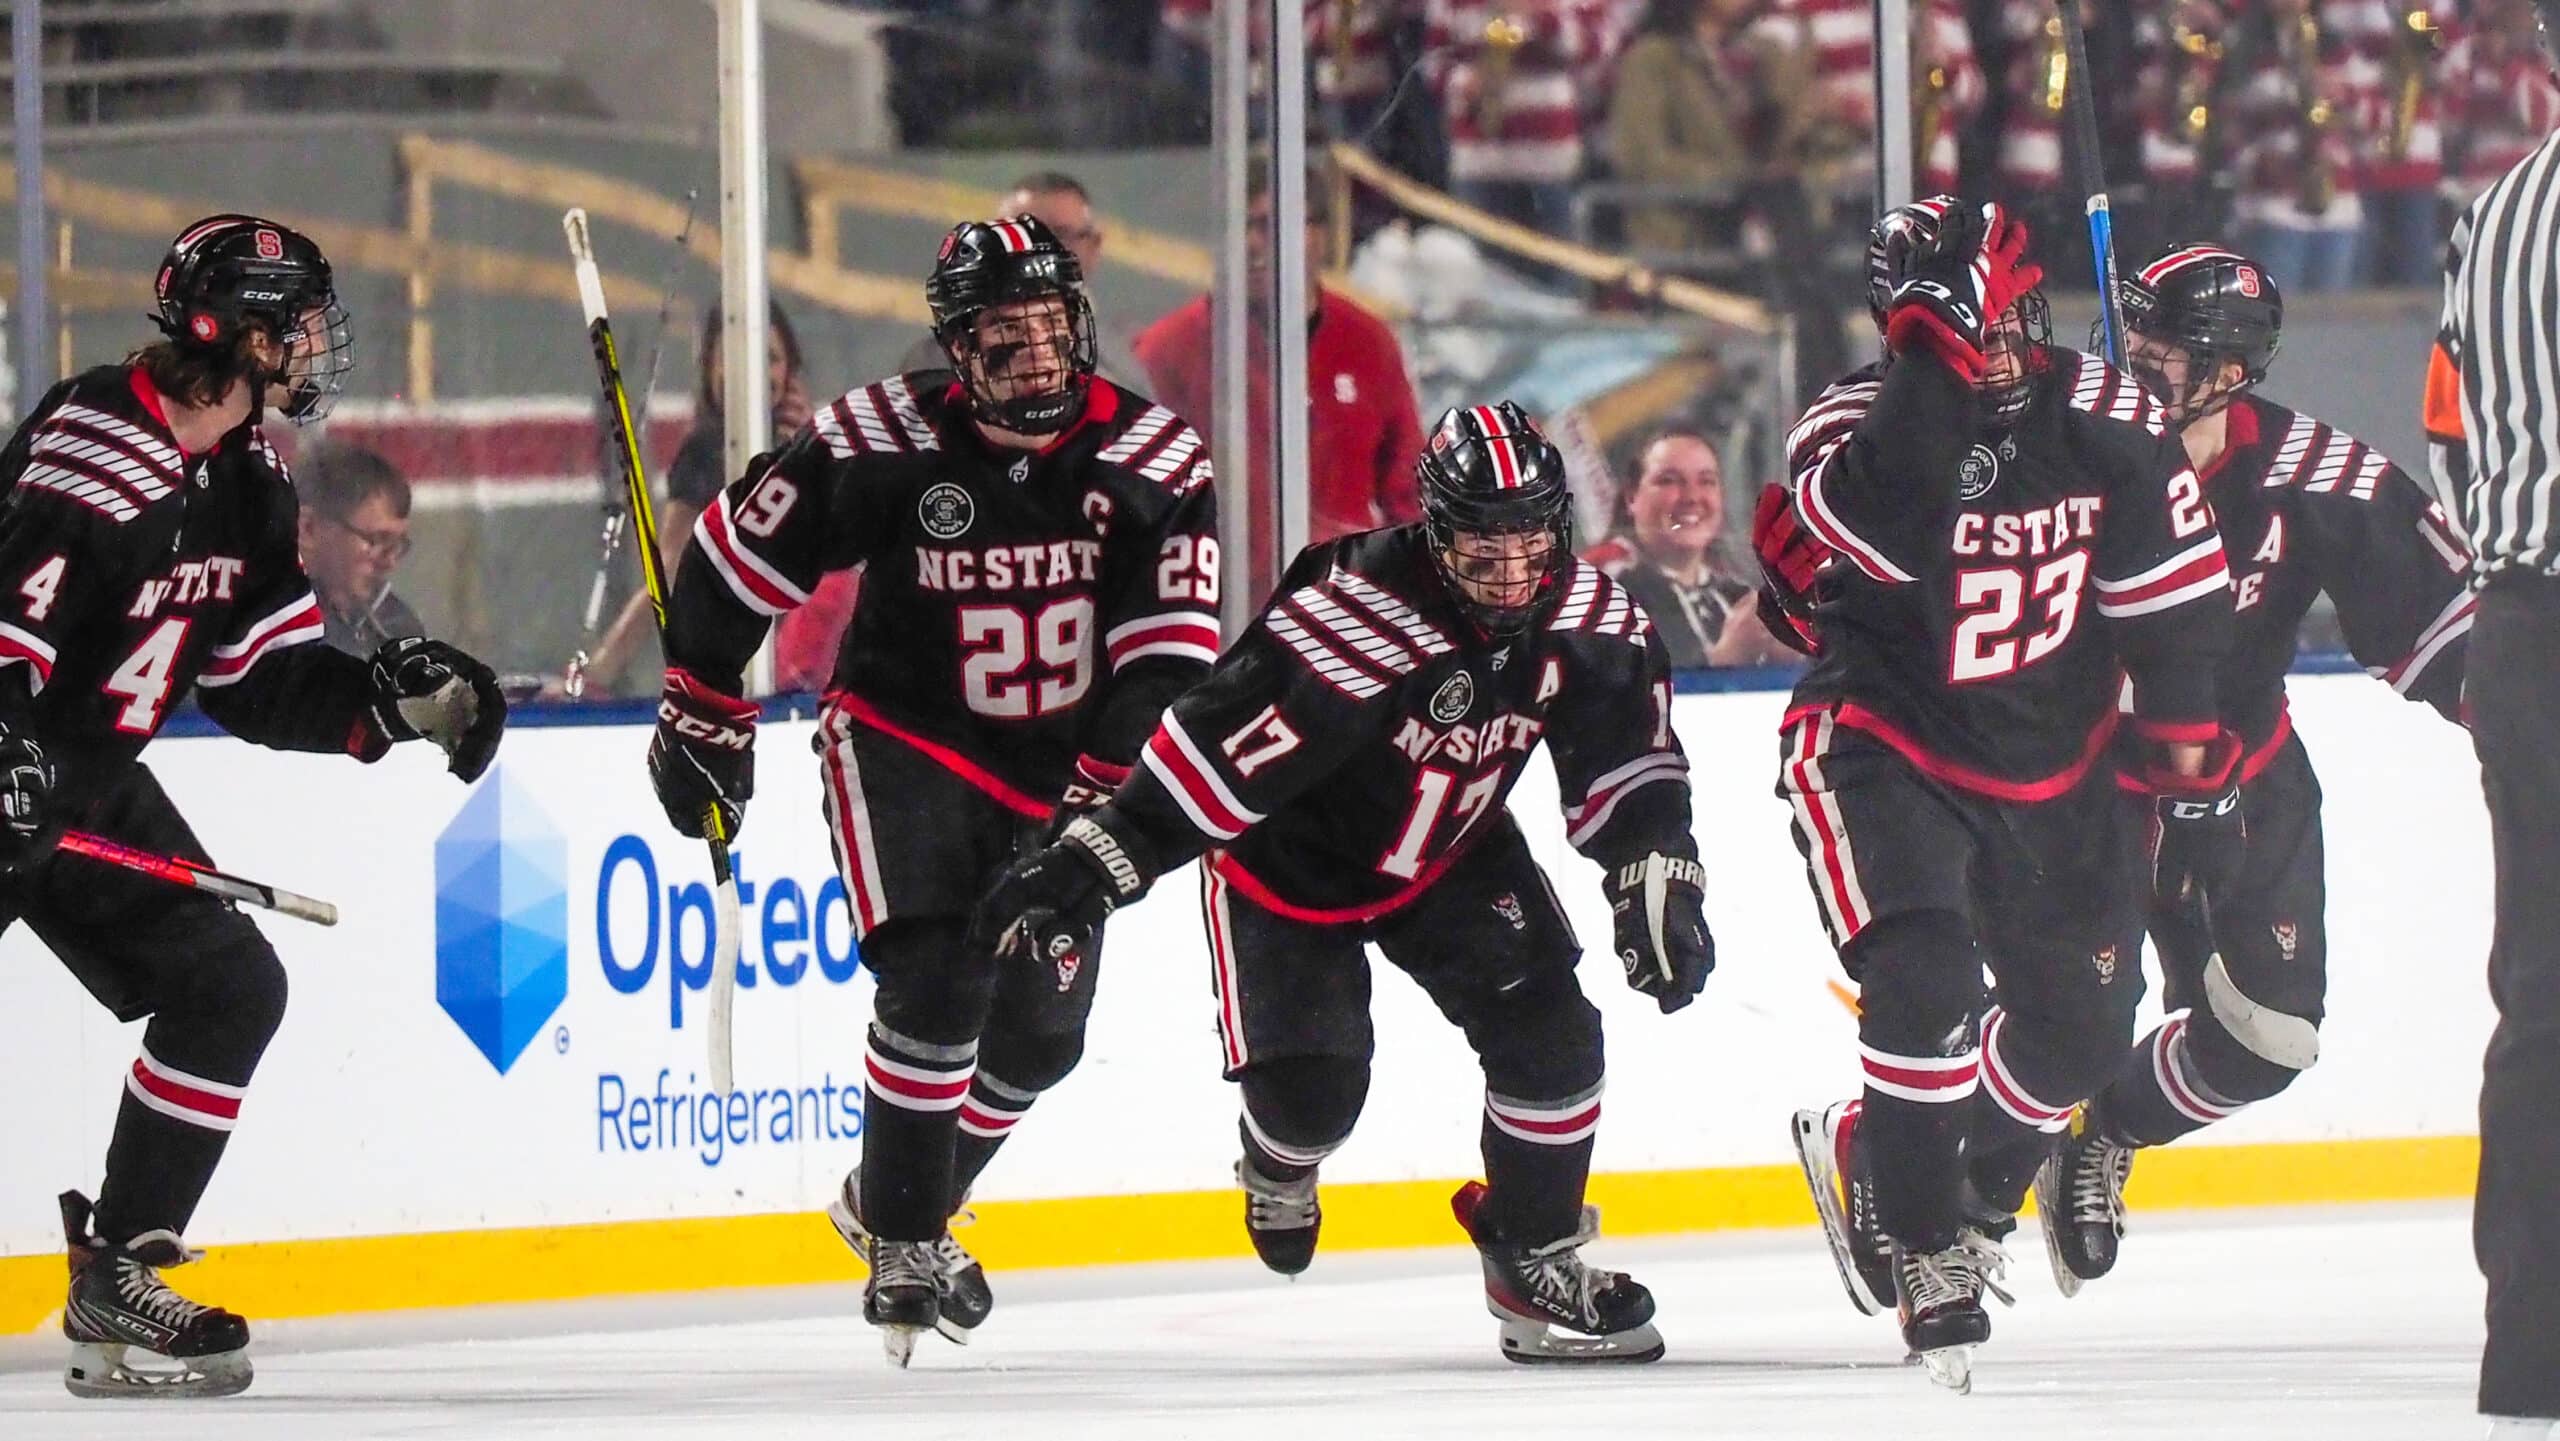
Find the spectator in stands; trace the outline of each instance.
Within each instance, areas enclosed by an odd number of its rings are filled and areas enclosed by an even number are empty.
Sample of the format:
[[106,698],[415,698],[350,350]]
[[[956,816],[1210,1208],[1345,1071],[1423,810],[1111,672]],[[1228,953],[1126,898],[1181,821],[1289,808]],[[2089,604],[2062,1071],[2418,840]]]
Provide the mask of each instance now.
[[1630,206],[1625,215],[1626,239],[1639,252],[1678,254],[1733,241],[1732,225],[1714,223],[1716,216],[1738,214],[1746,182],[1783,186],[1800,194],[1813,118],[1811,56],[1770,29],[1747,24],[1760,0],[1650,0],[1619,62],[1606,126],[1609,156],[1619,181],[1642,185],[1728,191],[1717,199]]
[[2239,185],[2236,212],[2240,248],[2258,259],[2288,294],[2345,289],[2353,283],[2364,214],[2353,142],[2349,133],[2355,111],[2355,89],[2348,50],[2311,0],[2268,0],[2244,8],[2230,44],[2234,66],[2229,121]]
[[[1059,171],[1035,171],[1015,182],[995,213],[1007,216],[1028,214],[1044,222],[1077,257],[1090,291],[1101,266],[1105,235],[1086,189],[1076,177]],[[1098,373],[1115,384],[1133,388],[1143,385],[1144,372],[1131,349],[1129,333],[1096,312]],[[927,334],[912,344],[900,364],[904,371],[947,370],[949,362],[937,341]]]
[[2470,27],[2449,46],[2441,66],[2449,129],[2446,197],[2460,208],[2542,142],[2560,122],[2560,87],[2536,41],[2534,12],[2529,0],[2476,0]]
[[[664,470],[667,495],[659,504],[656,522],[662,557],[671,575],[699,515],[731,480],[725,456],[724,381],[721,352],[722,316],[716,303],[704,315],[699,343],[694,425]],[[771,434],[777,440],[792,435],[809,422],[814,410],[805,382],[803,352],[794,328],[778,304],[769,311],[766,348]],[[587,662],[589,686],[616,686],[654,621],[646,591],[635,591]],[[829,576],[793,618],[815,628],[840,627],[850,613],[852,582],[848,575]],[[618,689],[655,689],[654,676],[642,688],[624,684]]]
[[[1316,281],[1325,247],[1333,188],[1321,174],[1307,180],[1308,214],[1304,237],[1310,278],[1307,371],[1310,541],[1419,518],[1414,466],[1424,438],[1402,349],[1386,324],[1328,285]],[[1134,347],[1151,380],[1147,391],[1213,440],[1215,420],[1212,385],[1212,296],[1204,294],[1158,320],[1138,336]],[[1248,182],[1248,280],[1256,329],[1270,310],[1275,271],[1269,236],[1272,212],[1267,166],[1257,166]],[[1266,456],[1273,413],[1269,369],[1255,365],[1248,374],[1248,421],[1252,443],[1247,502],[1258,533],[1267,533],[1272,503]],[[1267,585],[1273,576],[1255,577],[1247,562],[1230,561],[1228,575],[1239,583]],[[1222,497],[1234,504],[1238,480],[1229,476]]]
[[2219,185],[2230,145],[2227,106],[2221,93],[2230,27],[2226,0],[2153,0],[2136,13],[2132,30],[2135,120],[2139,135],[2139,171],[2149,190],[2148,204],[2118,217],[2118,254],[2152,255],[2177,239],[2216,232],[2221,220]]
[[[2002,108],[1995,141],[1992,194],[2028,221],[2048,277],[2078,285],[2093,275],[2080,227],[2081,199],[2065,190],[2064,93],[2068,69],[2061,21],[2053,0],[1998,0],[1998,22],[2006,58],[2002,71]],[[2095,24],[2095,6],[2081,4],[2083,25]]]
[[326,643],[349,654],[368,658],[390,640],[427,634],[422,620],[392,589],[393,576],[413,546],[409,531],[412,496],[408,480],[379,453],[350,445],[317,445],[305,451],[293,473],[301,504],[297,524],[300,555],[324,614]]
[[[1872,209],[1865,193],[1872,184],[1876,126],[1873,0],[1777,0],[1754,28],[1786,39],[1812,57],[1817,152],[1832,159],[1832,191],[1854,196],[1851,208],[1863,216]],[[1918,186],[1923,193],[1958,190],[1959,131],[1982,108],[1988,92],[1963,6],[1956,0],[1913,0],[1913,111]]]
[[1716,448],[1703,434],[1676,425],[1657,432],[1641,450],[1637,474],[1621,489],[1617,534],[1585,555],[1622,582],[1652,619],[1675,669],[1757,665],[1791,658],[1756,617],[1756,582],[1726,554],[1724,476]]
[[1611,6],[1605,0],[1426,0],[1423,71],[1441,104],[1452,192],[1471,205],[1554,236],[1568,233],[1573,187],[1584,167],[1583,91],[1606,65]]
[[2423,286],[2438,282],[2449,219],[2442,215],[2443,145],[2443,92],[2440,48],[2448,26],[2456,22],[2452,0],[2326,0],[2321,13],[2346,50],[2356,113],[2350,122],[2365,218],[2359,252],[2365,281],[2388,286]]

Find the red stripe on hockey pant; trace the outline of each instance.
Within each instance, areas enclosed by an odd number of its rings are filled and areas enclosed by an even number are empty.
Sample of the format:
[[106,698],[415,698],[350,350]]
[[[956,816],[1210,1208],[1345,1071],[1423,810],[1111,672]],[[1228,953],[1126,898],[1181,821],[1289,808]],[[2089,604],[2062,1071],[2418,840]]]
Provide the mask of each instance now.
[[1246,1045],[1231,934],[1231,921],[1226,895],[1228,886],[1218,867],[1219,854],[1213,852],[1203,865],[1204,909],[1213,956],[1213,981],[1218,1001],[1220,1034],[1227,1071],[1240,1070],[1246,1061]]
[[240,1098],[218,1095],[154,1071],[143,1059],[137,1058],[131,1070],[131,1078],[142,1090],[174,1107],[226,1128],[238,1118]]
[[1819,716],[1807,719],[1800,728],[1798,755],[1790,767],[1793,787],[1804,803],[1802,808],[1814,843],[1818,877],[1827,890],[1841,932],[1834,943],[1842,946],[1857,936],[1872,920],[1860,901],[1858,889],[1851,886],[1847,848],[1828,801],[1829,793],[1816,790],[1812,770],[1820,750],[1816,738]]
[[876,928],[887,918],[884,907],[865,882],[865,857],[841,758],[831,748],[822,761],[822,770],[834,802],[836,840],[840,865],[863,935]]

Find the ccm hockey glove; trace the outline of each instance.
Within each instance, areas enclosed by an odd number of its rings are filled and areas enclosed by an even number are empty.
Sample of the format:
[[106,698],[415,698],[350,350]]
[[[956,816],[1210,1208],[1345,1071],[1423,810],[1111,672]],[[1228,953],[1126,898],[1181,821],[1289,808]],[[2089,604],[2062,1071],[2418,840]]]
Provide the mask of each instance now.
[[674,828],[686,837],[704,838],[706,811],[717,804],[725,833],[734,838],[754,786],[753,750],[759,711],[753,702],[716,691],[680,668],[668,668],[647,763],[653,787]]
[[369,662],[375,724],[392,740],[429,739],[446,753],[450,772],[468,784],[480,778],[494,758],[507,720],[508,705],[491,668],[458,648],[434,639],[411,637],[392,640],[380,648]]
[[2238,879],[2245,851],[2246,827],[2238,768],[2240,744],[2228,733],[2210,745],[2203,775],[2180,776],[2154,764],[2139,779],[2151,802],[2148,837],[2155,895],[2165,900],[2184,903],[2199,888],[2208,901],[2222,898]]
[[1698,860],[1655,852],[1611,871],[1608,883],[1615,943],[1629,986],[1655,1000],[1665,1015],[1686,1006],[1698,995],[1715,964],[1714,945],[1703,915],[1704,869]]

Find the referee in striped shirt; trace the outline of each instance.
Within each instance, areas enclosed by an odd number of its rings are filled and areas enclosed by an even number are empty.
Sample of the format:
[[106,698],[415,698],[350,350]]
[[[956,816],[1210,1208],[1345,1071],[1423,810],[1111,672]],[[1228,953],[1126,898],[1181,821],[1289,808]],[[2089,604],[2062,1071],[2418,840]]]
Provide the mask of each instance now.
[[[2425,412],[2437,488],[2468,525],[2481,594],[2470,649],[2466,698],[2483,775],[2497,868],[2494,937],[2488,978],[2500,1016],[2487,1051],[2481,1109],[2482,1152],[2474,1221],[2476,1255],[2488,1282],[2487,1332],[2478,1402],[2496,1438],[2551,1438],[2560,1414],[2560,883],[2560,576],[2560,131],[2477,198],[2456,224],[2448,249],[2443,318],[2426,385]],[[2546,54],[2560,69],[2560,0],[2535,0]]]

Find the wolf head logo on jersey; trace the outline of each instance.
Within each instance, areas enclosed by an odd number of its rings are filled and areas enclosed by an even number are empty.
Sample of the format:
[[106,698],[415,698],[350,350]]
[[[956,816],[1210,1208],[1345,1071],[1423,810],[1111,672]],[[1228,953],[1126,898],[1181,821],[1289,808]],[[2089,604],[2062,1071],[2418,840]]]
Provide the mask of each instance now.
[[965,533],[974,522],[974,502],[965,490],[956,484],[946,482],[932,486],[919,498],[918,519],[924,530],[935,539],[949,541]]

